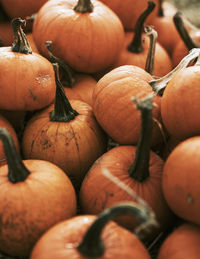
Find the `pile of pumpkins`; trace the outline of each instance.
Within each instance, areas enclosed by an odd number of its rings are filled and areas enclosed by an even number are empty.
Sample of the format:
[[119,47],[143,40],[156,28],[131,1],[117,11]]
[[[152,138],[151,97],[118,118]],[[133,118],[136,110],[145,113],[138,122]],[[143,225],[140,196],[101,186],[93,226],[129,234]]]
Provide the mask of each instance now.
[[[58,259],[71,258],[126,258],[157,259],[199,258],[200,248],[200,120],[198,116],[200,108],[200,46],[199,29],[190,23],[187,18],[168,2],[156,0],[27,0],[1,0],[0,29],[0,217],[1,226],[0,237],[0,251],[5,258]],[[162,240],[157,248],[156,255],[152,255],[150,246],[160,235]]]

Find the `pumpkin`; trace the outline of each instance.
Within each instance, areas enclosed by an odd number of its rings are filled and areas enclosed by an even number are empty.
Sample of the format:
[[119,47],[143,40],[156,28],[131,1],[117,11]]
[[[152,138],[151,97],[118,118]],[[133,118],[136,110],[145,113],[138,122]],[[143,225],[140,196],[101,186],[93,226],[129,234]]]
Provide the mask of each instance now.
[[[170,225],[173,217],[171,212],[163,196],[161,183],[162,179],[162,172],[164,163],[162,159],[150,150],[152,130],[152,96],[148,96],[140,101],[137,100],[138,109],[141,109],[142,115],[142,125],[140,138],[137,146],[129,145],[123,145],[114,147],[97,159],[86,175],[82,183],[79,195],[79,199],[82,212],[88,214],[98,214],[104,209],[113,205],[118,202],[137,200],[126,189],[130,189],[136,193],[136,195],[143,199],[153,210],[160,226],[159,230],[164,229]],[[131,219],[126,217],[117,220],[117,222],[121,225],[131,230],[134,226],[135,222]],[[158,233],[153,233],[147,238],[153,238],[153,236]]]
[[180,258],[185,259],[183,258],[197,259],[199,258],[200,250],[200,228],[196,225],[188,223],[185,222],[179,226],[166,238],[162,244],[158,254],[158,259],[178,259]]
[[24,21],[19,18],[17,18],[12,21],[12,23],[14,34],[14,42],[12,47],[0,47],[0,68],[1,72],[0,81],[1,92],[0,99],[0,109],[9,110],[35,110],[40,109],[50,104],[54,100],[56,86],[55,82],[54,71],[51,63],[47,59],[40,55],[32,51],[25,37],[25,35],[21,27]]
[[53,41],[53,53],[78,72],[90,73],[94,73],[104,69],[110,66],[114,63],[119,51],[122,47],[124,39],[124,30],[120,20],[111,10],[99,1],[81,0],[77,1],[73,0],[55,0],[51,1],[48,1],[38,12],[33,25],[33,36],[38,49],[42,55],[47,56],[47,51],[45,47],[45,41]]
[[47,0],[30,0],[26,1],[22,0],[1,0],[2,7],[3,7],[6,12],[9,16],[11,18],[21,17],[24,18],[29,15],[31,15],[39,10],[40,8]]
[[[138,140],[140,132],[140,113],[131,100],[132,97],[144,97],[153,92],[152,88],[148,82],[154,79],[150,74],[143,69],[139,67],[131,65],[125,65],[114,69],[102,77],[97,83],[93,93],[93,105],[92,105],[94,114],[98,122],[107,134],[116,142],[120,144],[136,144]],[[154,124],[152,142],[152,146],[162,141],[162,137],[160,129],[155,121],[159,121],[160,115],[160,97],[156,96],[154,100],[156,104],[153,110]]]
[[181,39],[179,34],[174,23],[173,18],[176,12],[177,12],[177,8],[169,2],[161,0],[159,2],[159,11],[155,17],[151,20],[151,24],[158,33],[158,41],[167,51],[170,56],[171,56],[174,48]]
[[[64,221],[56,225],[47,231],[38,241],[34,247],[30,257],[30,259],[60,259],[69,258],[73,259],[92,258],[98,258],[107,259],[121,258],[132,259],[136,258],[145,259],[150,259],[150,256],[147,250],[139,239],[135,235],[119,226],[111,220],[118,215],[123,214],[131,214],[132,218],[136,217],[142,222],[147,224],[147,228],[149,227],[148,220],[150,217],[144,209],[135,206],[134,203],[122,203],[111,207],[105,210],[97,216],[91,215],[80,215]],[[152,225],[155,226],[155,219]]]
[[0,245],[0,250],[8,255],[17,256],[28,256],[35,243],[44,232],[55,224],[63,220],[74,216],[76,212],[76,197],[75,192],[70,180],[60,168],[53,164],[47,161],[37,160],[22,160],[14,145],[11,137],[6,129],[2,128],[0,130],[0,138],[3,144],[5,153],[6,154],[7,164],[0,167],[0,182],[1,186],[0,195],[0,218],[1,222]]
[[[145,69],[146,62],[148,54],[151,44],[148,36],[143,33],[144,29],[144,23],[149,14],[152,12],[155,7],[155,2],[148,2],[148,6],[145,10],[139,17],[136,24],[134,32],[125,32],[125,39],[123,47],[116,60],[114,67],[118,67],[124,65],[133,65],[138,66]],[[155,66],[154,73],[155,76],[163,76],[172,70],[172,66],[171,60],[167,52],[160,44],[156,42],[156,37],[155,39],[155,49],[154,62]]]
[[200,152],[200,139],[199,135],[194,137],[188,138],[177,145],[170,154],[167,159],[164,166],[163,173],[162,186],[165,198],[168,204],[175,214],[184,219],[200,225],[200,211],[198,205],[200,201],[199,189],[200,191],[199,174]]
[[2,42],[2,46],[11,46],[13,42],[13,34],[12,29],[10,25],[10,22],[6,21],[7,22],[0,22],[0,38]]
[[43,110],[33,116],[26,126],[23,134],[22,143],[22,148],[25,158],[32,159],[40,159],[47,160],[61,167],[71,179],[77,190],[85,174],[94,161],[103,153],[105,152],[107,144],[107,137],[98,124],[93,114],[91,106],[79,100],[68,100],[59,79],[57,65],[54,65],[55,69],[57,89],[56,94],[55,103]]
[[[111,0],[113,1],[107,0],[101,0],[101,1],[114,11],[119,17],[122,22],[124,27],[126,31],[135,29],[135,25],[137,20],[141,13],[145,10],[146,6],[149,1],[147,0],[122,0],[124,1],[118,0]],[[158,0],[155,0],[156,7],[154,11],[151,14],[147,21],[149,23],[151,23],[152,19],[156,16],[156,12],[158,11]]]
[[199,30],[192,31],[192,30],[188,28],[188,25],[186,28],[187,23],[186,22],[183,18],[180,12],[178,12],[173,16],[174,23],[179,34],[181,38],[181,41],[180,41],[176,44],[172,53],[172,60],[173,66],[176,66],[181,60],[184,56],[186,56],[191,49],[196,48],[200,46],[200,37]]
[[[20,147],[18,137],[15,130],[10,122],[1,114],[0,115],[0,128],[5,128],[9,133],[12,138],[16,148],[17,152],[21,153],[20,152]],[[0,143],[0,166],[1,166],[7,163],[4,150],[2,143]]]

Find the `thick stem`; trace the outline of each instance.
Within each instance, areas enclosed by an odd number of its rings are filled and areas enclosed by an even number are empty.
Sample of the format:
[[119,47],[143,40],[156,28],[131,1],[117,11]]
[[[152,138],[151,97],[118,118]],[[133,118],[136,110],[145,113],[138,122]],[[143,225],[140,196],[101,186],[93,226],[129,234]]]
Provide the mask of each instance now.
[[107,223],[116,217],[120,215],[129,214],[133,215],[141,224],[141,225],[145,224],[145,228],[152,226],[157,226],[157,222],[156,222],[154,214],[150,209],[146,210],[146,208],[144,208],[135,203],[120,203],[104,210],[104,211],[100,213],[98,217],[90,227],[86,233],[82,241],[77,248],[80,253],[85,256],[90,257],[99,257],[103,255],[104,253],[104,245],[101,239],[101,235],[103,230]]
[[12,27],[14,35],[14,41],[11,48],[13,52],[17,52],[27,54],[31,54],[32,52],[32,50],[27,40],[25,33],[23,32],[22,25],[25,24],[25,20],[19,19],[21,18],[14,18],[12,21]]
[[165,88],[170,80],[171,80],[174,75],[184,68],[185,68],[200,55],[200,48],[193,48],[189,53],[188,55],[184,57],[176,67],[166,75],[160,78],[153,80],[152,79],[149,83],[153,89],[156,93],[162,96],[163,93]]
[[163,17],[164,15],[163,9],[162,6],[163,0],[159,0],[158,3],[158,17]]
[[142,52],[143,48],[142,43],[142,36],[144,28],[144,23],[146,19],[153,10],[155,7],[155,3],[150,1],[149,0],[147,9],[141,14],[136,23],[134,36],[132,42],[128,45],[127,49],[131,52],[136,53],[138,53]]
[[146,34],[150,37],[150,41],[148,53],[146,62],[145,67],[145,71],[149,73],[151,75],[153,75],[154,71],[154,61],[156,45],[157,37],[157,33],[152,27],[148,26],[146,26],[145,29]]
[[54,106],[54,110],[50,112],[50,121],[63,122],[68,122],[74,119],[78,114],[72,107],[69,101],[66,96],[62,85],[59,78],[58,64],[56,63],[53,64],[53,65],[55,73],[56,86],[56,94]]
[[76,6],[75,5],[74,10],[81,13],[85,13],[92,12],[93,10],[93,5],[90,0],[78,0],[78,2]]
[[155,95],[151,95],[141,100],[135,99],[132,100],[136,103],[138,109],[141,110],[141,131],[137,147],[136,154],[134,161],[130,167],[129,170],[129,175],[137,181],[142,182],[144,182],[149,176],[149,166],[150,152],[152,137],[153,122],[152,115],[152,110],[153,104],[152,100],[154,96]]
[[3,144],[3,146],[7,162],[8,168],[8,178],[10,182],[15,183],[21,182],[26,180],[25,179],[29,176],[30,172],[25,166],[18,152],[17,151],[15,146],[13,140],[8,132],[5,128],[0,128],[0,138]]
[[173,19],[174,23],[179,34],[182,40],[184,41],[185,45],[186,46],[188,50],[190,50],[194,48],[197,48],[197,46],[190,36],[187,30],[184,25],[181,13],[179,11],[174,15]]
[[[71,87],[73,86],[75,82],[74,73],[70,66],[68,65],[62,60],[58,58],[53,54],[52,49],[52,41],[47,41],[46,40],[45,45],[49,54],[49,58],[51,63],[57,63],[59,65],[59,69],[63,69],[65,73],[62,73],[62,77],[61,80],[62,84],[66,85],[67,87]],[[64,80],[63,78],[64,75]]]

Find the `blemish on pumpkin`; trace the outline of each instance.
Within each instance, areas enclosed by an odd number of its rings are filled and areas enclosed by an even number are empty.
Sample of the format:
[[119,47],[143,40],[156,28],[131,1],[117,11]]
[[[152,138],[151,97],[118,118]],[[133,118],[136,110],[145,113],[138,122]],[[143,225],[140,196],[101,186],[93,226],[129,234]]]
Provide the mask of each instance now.
[[187,197],[187,202],[191,204],[195,203],[194,202],[194,198],[190,195],[192,194],[188,194]]
[[106,205],[110,197],[114,197],[114,194],[112,193],[108,193],[110,192],[105,191],[105,199],[103,203],[102,204],[102,209],[103,211],[106,207]]
[[48,75],[39,75],[39,76],[35,78],[38,84],[43,83],[49,80],[50,80],[50,76]]
[[38,100],[37,99],[37,96],[35,96],[30,88],[29,87],[29,92],[34,101]]

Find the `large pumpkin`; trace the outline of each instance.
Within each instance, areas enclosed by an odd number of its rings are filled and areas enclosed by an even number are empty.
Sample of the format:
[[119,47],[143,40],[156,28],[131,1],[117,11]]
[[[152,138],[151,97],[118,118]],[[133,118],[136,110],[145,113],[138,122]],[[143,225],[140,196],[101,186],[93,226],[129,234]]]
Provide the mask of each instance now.
[[61,58],[73,68],[80,72],[91,73],[100,71],[110,66],[114,63],[119,51],[122,46],[124,38],[124,30],[120,20],[110,9],[100,2],[95,0],[91,1],[58,0],[47,1],[39,11],[33,25],[33,35],[38,49],[43,55],[47,55],[47,52],[45,48],[45,41],[53,41],[53,53],[57,56]]

